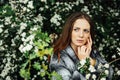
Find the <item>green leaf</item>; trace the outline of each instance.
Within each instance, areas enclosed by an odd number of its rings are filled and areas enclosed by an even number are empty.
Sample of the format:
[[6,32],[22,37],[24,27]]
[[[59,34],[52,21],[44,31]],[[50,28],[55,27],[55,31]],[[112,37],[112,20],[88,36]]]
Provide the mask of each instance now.
[[29,71],[22,68],[21,70],[20,68],[20,72],[19,72],[21,77],[22,77],[28,80],[30,77],[30,72]]
[[24,53],[25,58],[29,58],[29,52],[28,51]]
[[44,77],[46,73],[46,71],[43,71],[39,74],[43,77]]
[[52,2],[50,3],[55,3],[55,0],[49,0]]
[[41,68],[41,67],[40,63],[36,62],[33,64],[33,66],[36,70],[40,70]]
[[30,54],[30,60],[31,60],[37,57],[38,56],[34,53],[32,54]]
[[20,66],[22,66],[22,68],[25,68],[27,66],[28,62],[28,60]]
[[62,80],[62,76],[57,73],[57,72],[54,71],[50,74],[56,78],[56,80]]
[[90,58],[86,58],[86,64],[89,68],[90,64]]

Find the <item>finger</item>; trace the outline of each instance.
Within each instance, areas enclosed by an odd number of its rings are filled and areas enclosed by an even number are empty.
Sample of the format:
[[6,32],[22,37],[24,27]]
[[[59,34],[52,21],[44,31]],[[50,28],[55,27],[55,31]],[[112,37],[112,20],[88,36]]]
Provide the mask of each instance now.
[[91,35],[88,39],[88,47],[91,48],[92,46],[92,42]]
[[91,46],[89,38],[88,37],[86,47],[89,48]]
[[91,50],[89,49],[86,50],[86,54],[89,58]]
[[92,39],[90,35],[89,40],[89,41],[92,47]]
[[77,51],[79,55],[81,52],[81,51],[80,47],[77,47]]
[[87,47],[85,46],[81,46],[81,53],[84,54],[86,53]]

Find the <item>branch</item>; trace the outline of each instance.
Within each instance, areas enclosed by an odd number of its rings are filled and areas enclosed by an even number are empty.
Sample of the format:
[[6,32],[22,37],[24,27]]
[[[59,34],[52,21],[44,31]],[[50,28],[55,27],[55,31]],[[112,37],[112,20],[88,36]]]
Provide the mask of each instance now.
[[110,64],[111,64],[119,60],[120,60],[120,58],[118,58],[114,60],[109,63]]

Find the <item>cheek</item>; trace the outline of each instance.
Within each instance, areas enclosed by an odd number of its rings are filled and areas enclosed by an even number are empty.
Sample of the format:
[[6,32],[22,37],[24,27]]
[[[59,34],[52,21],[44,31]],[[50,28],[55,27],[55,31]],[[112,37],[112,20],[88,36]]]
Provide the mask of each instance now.
[[76,34],[73,32],[72,31],[71,37],[72,39],[76,37]]
[[88,39],[90,35],[88,34],[89,35],[85,35],[85,41],[87,41],[87,39]]
[[90,33],[86,34],[85,33],[85,38],[89,38],[90,34]]
[[74,42],[76,40],[77,36],[74,32],[72,32],[71,37],[71,41]]

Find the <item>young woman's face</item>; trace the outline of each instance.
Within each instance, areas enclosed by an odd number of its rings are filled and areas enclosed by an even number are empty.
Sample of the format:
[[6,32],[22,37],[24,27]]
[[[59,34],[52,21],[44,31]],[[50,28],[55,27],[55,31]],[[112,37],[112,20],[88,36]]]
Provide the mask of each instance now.
[[71,46],[75,47],[80,46],[82,46],[86,44],[87,40],[90,35],[90,25],[86,19],[77,19],[74,23],[72,32],[71,37]]

